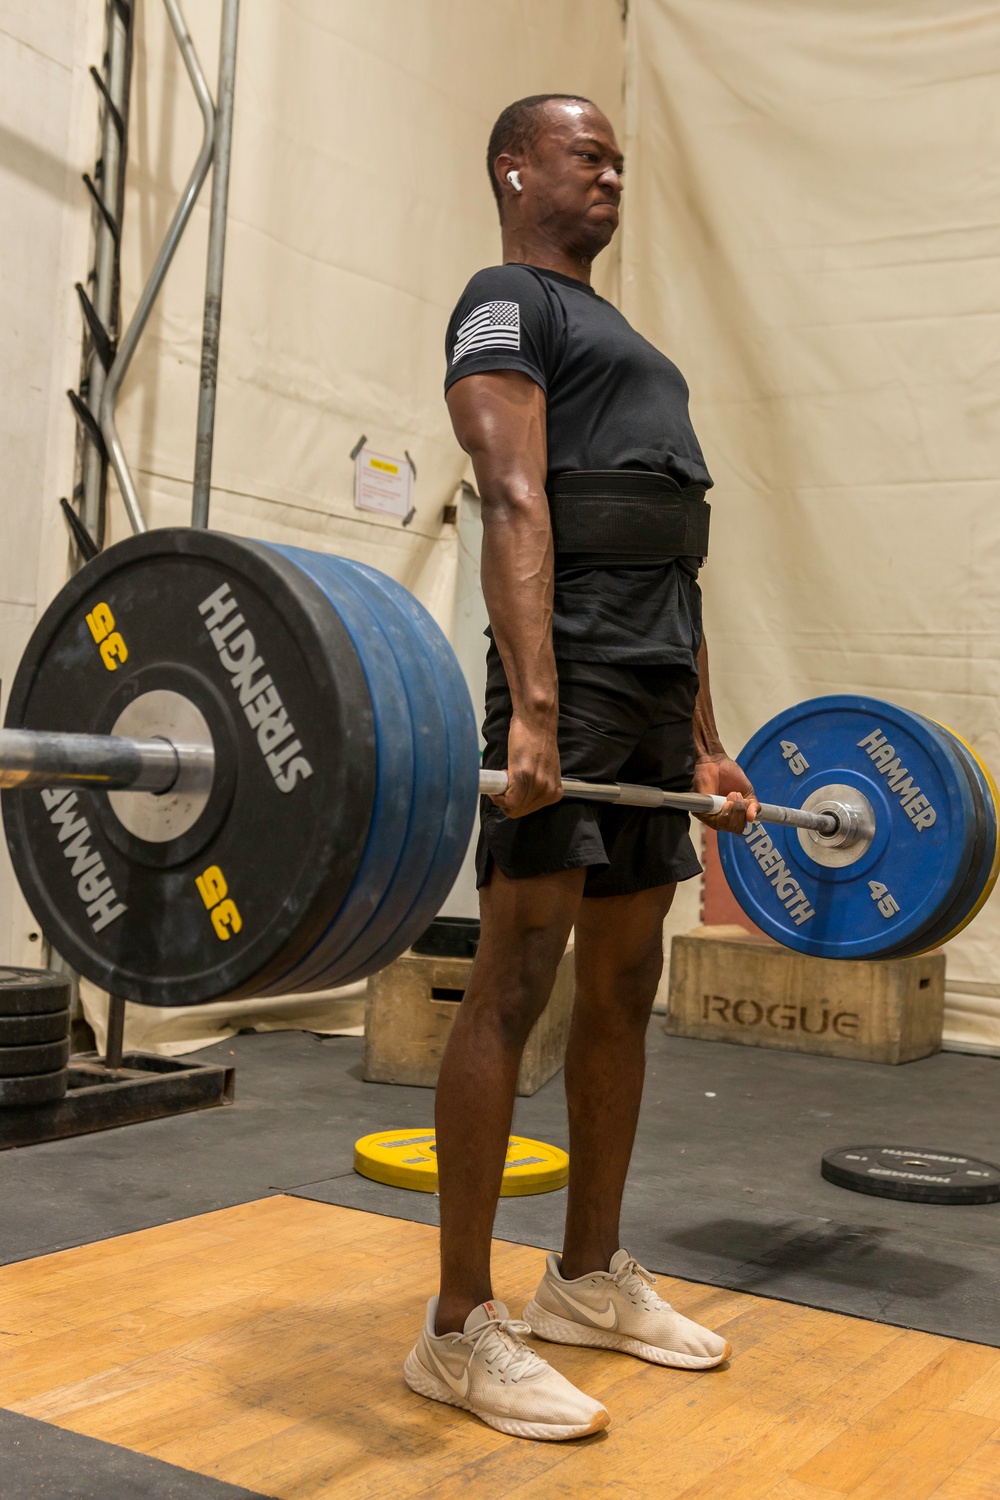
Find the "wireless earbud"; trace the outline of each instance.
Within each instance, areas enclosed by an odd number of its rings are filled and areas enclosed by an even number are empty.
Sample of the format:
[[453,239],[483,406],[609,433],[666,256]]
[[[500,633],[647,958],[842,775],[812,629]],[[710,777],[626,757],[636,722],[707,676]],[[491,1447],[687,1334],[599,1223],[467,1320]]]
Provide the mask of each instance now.
[[506,174],[506,179],[512,186],[516,192],[521,192],[523,189],[518,170],[512,170]]

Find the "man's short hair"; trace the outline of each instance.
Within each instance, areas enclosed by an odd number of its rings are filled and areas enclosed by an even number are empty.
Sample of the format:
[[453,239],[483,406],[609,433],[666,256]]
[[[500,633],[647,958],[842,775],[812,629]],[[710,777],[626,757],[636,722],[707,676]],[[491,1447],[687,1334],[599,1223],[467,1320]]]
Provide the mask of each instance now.
[[517,154],[529,151],[537,136],[544,107],[549,101],[558,100],[572,101],[592,105],[593,101],[583,96],[561,93],[551,93],[528,96],[507,106],[498,117],[491,131],[487,153],[487,167],[491,187],[499,209],[502,205],[502,193],[492,168],[499,154]]

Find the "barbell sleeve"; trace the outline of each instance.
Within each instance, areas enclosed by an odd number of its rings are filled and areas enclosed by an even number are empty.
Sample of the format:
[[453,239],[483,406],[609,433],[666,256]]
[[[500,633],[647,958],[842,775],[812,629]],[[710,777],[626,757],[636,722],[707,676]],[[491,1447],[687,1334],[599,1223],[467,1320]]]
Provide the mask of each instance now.
[[126,790],[159,793],[173,790],[206,791],[211,787],[215,759],[209,747],[175,744],[164,738],[139,740],[116,736],[10,729],[0,730],[0,788],[76,787],[106,791]]
[[[667,807],[699,815],[717,815],[726,805],[726,799],[712,794],[672,792],[653,787],[630,784],[586,782],[564,778],[561,783],[564,796],[587,800],[654,809]],[[806,829],[828,836],[836,834],[840,826],[838,819],[831,814],[762,803],[757,821],[780,824]],[[508,788],[506,771],[480,770],[479,793],[490,796],[502,795]]]

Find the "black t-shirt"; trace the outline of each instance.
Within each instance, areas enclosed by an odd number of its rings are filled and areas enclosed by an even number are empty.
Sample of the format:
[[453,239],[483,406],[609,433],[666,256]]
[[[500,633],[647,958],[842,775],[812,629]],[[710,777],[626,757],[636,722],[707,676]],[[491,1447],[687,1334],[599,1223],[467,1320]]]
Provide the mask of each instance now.
[[[682,486],[712,484],[690,421],[687,384],[674,364],[637,333],[616,309],[584,283],[555,272],[517,263],[483,270],[471,278],[452,315],[446,336],[447,370],[445,390],[466,375],[496,370],[520,370],[538,383],[547,396],[548,480],[570,471],[628,469],[667,474]],[[701,638],[701,599],[695,565],[683,558],[667,564],[608,568],[556,568],[553,635],[555,654],[571,660],[694,667]]]

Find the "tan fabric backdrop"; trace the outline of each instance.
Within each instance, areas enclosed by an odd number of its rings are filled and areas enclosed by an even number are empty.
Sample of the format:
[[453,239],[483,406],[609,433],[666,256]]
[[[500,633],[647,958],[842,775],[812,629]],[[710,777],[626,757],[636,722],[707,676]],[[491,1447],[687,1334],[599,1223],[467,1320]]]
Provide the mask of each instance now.
[[[997,376],[1000,137],[1000,9],[963,0],[631,0],[627,45],[628,177],[623,284],[623,311],[678,362],[690,380],[694,419],[716,482],[712,558],[704,579],[716,701],[730,746],[739,747],[759,723],[796,699],[833,691],[870,691],[951,724],[1000,769],[1000,590],[1000,418]],[[995,900],[949,948],[948,1036],[962,1043],[1000,1045],[1000,901]]]
[[[485,169],[485,148],[494,118],[514,98],[541,90],[593,95],[615,119],[621,114],[624,31],[618,0],[316,0],[255,0],[241,9],[211,524],[216,528],[340,553],[375,564],[410,587],[452,634],[460,556],[458,533],[440,519],[467,469],[453,436],[442,396],[444,328],[461,288],[474,270],[500,260],[499,231]],[[120,408],[120,429],[151,526],[189,520],[208,208],[206,188],[180,248],[127,382]],[[149,0],[139,8],[124,249],[124,306],[133,306],[199,146],[200,117],[161,6]],[[333,1026],[358,1019],[356,986],[343,1002],[334,997],[324,1016],[314,999],[206,1009],[177,1016],[129,1006],[127,1041],[186,1051],[197,1039],[193,1016],[203,1018],[202,1038],[236,1024]],[[415,517],[410,527],[354,509],[352,449],[363,433],[370,447],[416,462]],[[214,91],[219,3],[186,0],[186,17]],[[601,289],[617,296],[617,251],[601,269]],[[100,1031],[103,1003],[87,988],[84,1002]],[[126,535],[125,517],[113,502],[114,535]]]
[[[213,495],[213,525],[324,546],[373,561],[434,602],[442,510],[466,471],[442,399],[444,327],[461,287],[472,272],[499,259],[499,234],[484,165],[489,128],[500,109],[518,95],[546,88],[592,92],[617,113],[622,95],[623,31],[618,0],[365,0],[256,0],[241,11]],[[153,524],[188,519],[208,205],[206,189],[172,269],[124,393],[121,428]],[[125,304],[133,303],[197,149],[201,122],[160,5],[140,6],[125,247]],[[414,456],[417,516],[409,528],[353,509],[351,450],[362,433],[374,449]],[[214,79],[219,6],[217,1],[188,6],[190,27],[210,77]],[[614,284],[614,262],[603,273]]]

